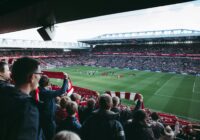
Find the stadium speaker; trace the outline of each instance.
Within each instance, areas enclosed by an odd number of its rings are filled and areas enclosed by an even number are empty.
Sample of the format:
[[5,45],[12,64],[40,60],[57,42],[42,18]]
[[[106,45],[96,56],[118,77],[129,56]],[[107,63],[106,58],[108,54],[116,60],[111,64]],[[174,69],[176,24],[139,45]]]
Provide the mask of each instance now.
[[47,26],[49,27],[44,27],[37,29],[38,32],[43,39],[45,41],[52,40],[55,35],[55,27],[53,26]]

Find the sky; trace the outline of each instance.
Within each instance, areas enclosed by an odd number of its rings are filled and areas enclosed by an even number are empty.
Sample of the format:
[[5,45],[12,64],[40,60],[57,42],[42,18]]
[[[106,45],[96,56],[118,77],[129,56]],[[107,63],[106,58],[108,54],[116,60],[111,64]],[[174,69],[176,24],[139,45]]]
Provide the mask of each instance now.
[[[122,33],[127,32],[150,31],[158,30],[179,29],[187,29],[200,30],[200,0],[194,1],[185,3],[166,6],[145,9],[127,12],[92,18],[85,19],[62,23],[60,24],[56,24],[54,41],[69,42],[77,42],[78,40],[87,39],[93,38],[100,35],[108,33]],[[37,28],[27,30],[10,33],[4,34],[0,34],[0,38],[18,39],[33,40],[43,40],[37,32]]]

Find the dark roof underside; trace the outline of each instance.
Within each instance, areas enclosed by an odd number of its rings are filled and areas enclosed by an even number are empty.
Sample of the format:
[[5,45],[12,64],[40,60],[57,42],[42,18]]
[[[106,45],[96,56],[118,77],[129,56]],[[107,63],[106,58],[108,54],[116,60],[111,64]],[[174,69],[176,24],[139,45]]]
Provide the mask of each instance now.
[[0,0],[0,34],[3,33],[11,32],[43,26],[48,26],[57,23],[82,19],[104,15],[141,9],[166,5],[179,3],[182,2],[187,2],[182,0]]

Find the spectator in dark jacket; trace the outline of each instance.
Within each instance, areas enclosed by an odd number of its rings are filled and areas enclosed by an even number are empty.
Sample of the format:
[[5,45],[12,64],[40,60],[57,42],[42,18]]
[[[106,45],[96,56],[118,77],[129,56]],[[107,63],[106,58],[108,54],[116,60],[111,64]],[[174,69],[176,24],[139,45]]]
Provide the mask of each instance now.
[[125,128],[126,140],[154,140],[154,137],[152,129],[147,125],[145,119],[146,119],[146,115],[144,111],[142,110],[138,110],[134,113],[133,118],[133,120],[126,125]]
[[120,122],[116,120],[119,118],[119,114],[117,114],[111,111],[110,110],[112,106],[112,98],[107,94],[103,94],[105,95],[101,95],[99,101],[99,110],[96,110],[90,118],[89,117],[83,125],[82,130],[82,136],[83,140],[125,140],[125,137],[123,128]]
[[95,109],[96,102],[95,99],[91,98],[87,100],[87,106],[83,108],[82,107],[79,111],[80,115],[79,113],[80,119],[81,124],[83,124],[83,122],[89,118],[92,114],[92,113]]
[[66,119],[61,122],[59,127],[58,130],[59,131],[64,130],[68,130],[80,135],[81,124],[79,122],[75,115],[76,115],[76,113],[78,110],[78,106],[76,102],[72,101],[71,101],[67,103],[66,107],[67,115],[68,115]]
[[68,86],[68,75],[64,73],[65,76],[63,80],[63,84],[60,90],[56,90],[56,91],[49,89],[50,83],[50,81],[48,77],[44,75],[41,78],[39,82],[39,91],[40,99],[43,103],[41,110],[41,121],[44,134],[46,138],[46,140],[51,140],[55,134],[56,130],[56,126],[55,117],[56,108],[55,97],[59,96],[65,93],[66,93]]
[[164,136],[164,125],[160,122],[159,121],[159,115],[155,112],[154,111],[151,115],[152,120],[151,125],[155,138],[156,139],[158,140],[163,134]]
[[11,85],[9,81],[10,81],[11,78],[10,77],[11,72],[10,72],[8,64],[5,62],[0,62],[0,88],[2,88],[6,86],[10,86]]
[[36,104],[32,97],[30,96],[30,92],[34,90],[38,87],[38,83],[40,78],[41,71],[40,69],[39,62],[33,59],[29,58],[21,58],[16,61],[15,62],[12,69],[12,77],[15,83],[15,87],[9,87],[11,86],[6,87],[1,91],[0,98],[0,140],[36,140],[40,139],[39,118],[39,112]]

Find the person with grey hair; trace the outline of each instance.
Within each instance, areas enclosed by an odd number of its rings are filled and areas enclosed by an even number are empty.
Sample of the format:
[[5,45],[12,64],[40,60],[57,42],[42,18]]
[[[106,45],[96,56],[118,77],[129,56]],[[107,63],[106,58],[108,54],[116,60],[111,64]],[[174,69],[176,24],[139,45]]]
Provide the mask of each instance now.
[[115,112],[116,113],[120,113],[119,105],[120,101],[119,97],[115,96],[116,97],[112,97],[113,105],[111,109],[111,111]]
[[165,128],[164,133],[165,134],[161,136],[160,139],[161,140],[174,140],[175,136],[173,131],[169,125],[168,124]]
[[119,118],[119,114],[115,113],[111,111],[110,110],[112,106],[112,100],[111,96],[107,94],[104,94],[100,96],[99,103],[99,109],[94,111],[91,117],[86,120],[82,127],[82,139],[85,140],[125,140],[125,137],[123,128],[121,124],[117,119]]
[[79,136],[76,134],[72,132],[68,131],[61,131],[55,135],[53,139],[54,140],[81,140]]

